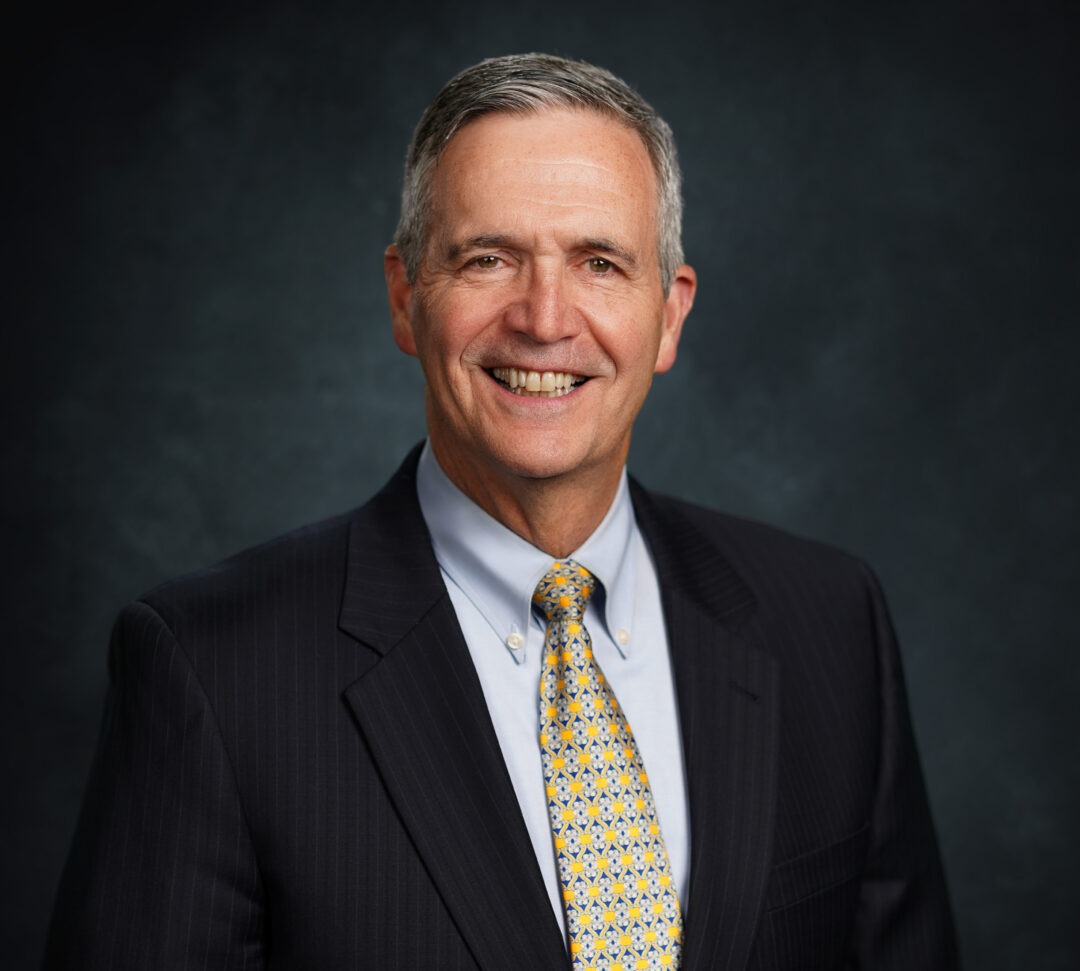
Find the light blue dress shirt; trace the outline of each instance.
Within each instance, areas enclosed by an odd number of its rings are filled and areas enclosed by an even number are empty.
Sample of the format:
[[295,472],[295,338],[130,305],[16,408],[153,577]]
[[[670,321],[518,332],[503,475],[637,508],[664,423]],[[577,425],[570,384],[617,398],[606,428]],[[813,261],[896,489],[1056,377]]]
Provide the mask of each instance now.
[[[527,542],[483,511],[448,479],[427,444],[420,458],[417,480],[419,503],[433,542],[434,551],[481,684],[492,721],[558,921],[565,928],[539,748],[539,681],[546,626],[530,601],[537,584],[554,562],[551,556]],[[689,867],[689,815],[675,692],[655,568],[636,523],[624,469],[617,494],[605,518],[584,544],[569,557],[592,572],[600,584],[585,617],[595,656],[628,719],[649,776],[680,901],[685,912]]]

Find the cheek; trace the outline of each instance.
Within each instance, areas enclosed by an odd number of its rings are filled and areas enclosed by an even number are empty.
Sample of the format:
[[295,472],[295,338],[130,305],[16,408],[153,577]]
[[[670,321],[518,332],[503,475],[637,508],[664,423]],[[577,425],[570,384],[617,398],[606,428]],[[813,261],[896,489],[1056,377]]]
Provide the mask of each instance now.
[[413,328],[419,353],[426,367],[433,363],[442,363],[454,341],[456,332],[455,317],[451,308],[447,308],[444,301],[426,300],[418,315]]
[[620,372],[632,372],[643,371],[651,374],[657,358],[662,327],[660,313],[651,307],[644,309],[639,301],[610,301],[603,314],[591,313],[593,336],[613,361]]
[[456,292],[431,301],[425,308],[423,332],[418,341],[446,357],[458,356],[485,330],[490,322],[498,318],[499,304],[490,294],[474,292]]
[[467,314],[462,315],[450,310],[445,310],[439,314],[426,315],[422,326],[415,329],[418,354],[429,388],[440,397],[460,398],[469,394],[469,384],[474,376],[468,363],[476,335],[475,328],[471,326],[472,317]]

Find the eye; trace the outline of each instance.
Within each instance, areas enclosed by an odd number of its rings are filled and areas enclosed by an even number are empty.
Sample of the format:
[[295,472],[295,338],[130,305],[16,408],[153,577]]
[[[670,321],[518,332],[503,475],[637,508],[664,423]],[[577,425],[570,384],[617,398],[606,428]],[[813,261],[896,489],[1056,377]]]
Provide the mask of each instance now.
[[476,267],[483,270],[488,270],[497,268],[500,263],[499,257],[492,255],[482,255],[471,260],[469,265]]
[[614,264],[607,260],[601,257],[593,257],[588,260],[588,267],[593,273],[600,274],[606,274],[615,269]]

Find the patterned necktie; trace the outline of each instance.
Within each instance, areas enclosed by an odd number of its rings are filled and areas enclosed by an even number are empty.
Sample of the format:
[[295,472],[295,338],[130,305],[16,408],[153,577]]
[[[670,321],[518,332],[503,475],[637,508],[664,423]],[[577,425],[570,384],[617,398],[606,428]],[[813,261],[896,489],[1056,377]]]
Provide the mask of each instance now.
[[682,917],[654,802],[642,760],[627,721],[595,660],[582,617],[597,582],[586,569],[569,560],[556,563],[538,584],[533,603],[545,613],[548,622],[540,685],[540,745],[553,835],[574,971],[633,971],[658,968],[677,969],[680,964]]

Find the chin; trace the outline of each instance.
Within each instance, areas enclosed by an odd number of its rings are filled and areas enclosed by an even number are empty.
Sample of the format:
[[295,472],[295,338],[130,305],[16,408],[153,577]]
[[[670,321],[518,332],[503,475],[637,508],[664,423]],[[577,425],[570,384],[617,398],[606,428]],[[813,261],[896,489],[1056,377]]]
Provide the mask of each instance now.
[[586,449],[568,447],[563,438],[547,444],[541,439],[524,444],[515,443],[491,450],[497,465],[511,475],[529,479],[553,479],[590,468],[599,463]]

